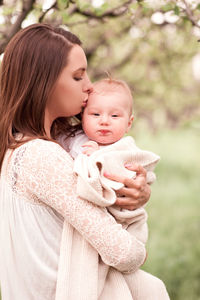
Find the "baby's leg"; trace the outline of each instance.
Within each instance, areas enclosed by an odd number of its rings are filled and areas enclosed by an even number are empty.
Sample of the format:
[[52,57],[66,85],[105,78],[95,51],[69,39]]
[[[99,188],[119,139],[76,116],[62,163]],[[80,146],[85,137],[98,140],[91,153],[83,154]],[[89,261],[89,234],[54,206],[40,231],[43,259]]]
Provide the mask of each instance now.
[[164,284],[161,280],[154,276],[148,273],[141,270],[139,270],[131,274],[124,274],[124,277],[127,283],[132,294],[133,299],[136,300],[168,300],[170,299],[167,292],[166,288]]

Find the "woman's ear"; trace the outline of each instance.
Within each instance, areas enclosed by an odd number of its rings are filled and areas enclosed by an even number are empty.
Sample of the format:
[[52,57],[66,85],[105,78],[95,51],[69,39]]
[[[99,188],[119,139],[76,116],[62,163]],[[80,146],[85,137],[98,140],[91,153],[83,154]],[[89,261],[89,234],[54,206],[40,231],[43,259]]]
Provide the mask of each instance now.
[[129,118],[128,125],[126,132],[127,133],[130,129],[132,125],[134,118],[134,117],[132,114]]

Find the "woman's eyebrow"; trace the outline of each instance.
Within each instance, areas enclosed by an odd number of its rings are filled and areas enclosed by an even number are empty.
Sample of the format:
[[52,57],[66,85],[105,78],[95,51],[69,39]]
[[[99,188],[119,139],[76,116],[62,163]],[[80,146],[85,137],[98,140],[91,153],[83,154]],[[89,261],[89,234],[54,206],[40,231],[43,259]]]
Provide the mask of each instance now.
[[86,70],[86,68],[82,67],[80,68],[79,68],[73,71],[76,72],[80,72],[78,71],[85,72]]

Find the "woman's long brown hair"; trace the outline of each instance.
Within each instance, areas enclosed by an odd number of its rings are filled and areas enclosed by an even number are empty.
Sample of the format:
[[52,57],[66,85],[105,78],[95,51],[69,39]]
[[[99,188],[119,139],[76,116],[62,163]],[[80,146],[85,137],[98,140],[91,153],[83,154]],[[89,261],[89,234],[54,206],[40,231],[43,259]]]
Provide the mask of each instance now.
[[[22,142],[16,140],[16,133],[20,133],[24,136],[28,137],[26,141],[35,138],[39,138],[48,139],[44,127],[44,116],[46,103],[54,85],[62,70],[67,64],[67,59],[70,51],[74,44],[81,45],[80,39],[73,34],[61,28],[55,28],[46,24],[35,24],[21,30],[11,39],[6,48],[1,66],[0,81],[0,172],[6,150],[10,148],[13,149],[19,146]],[[57,134],[65,130],[70,134],[73,128],[69,118],[62,118],[55,120],[50,131],[53,139]]]

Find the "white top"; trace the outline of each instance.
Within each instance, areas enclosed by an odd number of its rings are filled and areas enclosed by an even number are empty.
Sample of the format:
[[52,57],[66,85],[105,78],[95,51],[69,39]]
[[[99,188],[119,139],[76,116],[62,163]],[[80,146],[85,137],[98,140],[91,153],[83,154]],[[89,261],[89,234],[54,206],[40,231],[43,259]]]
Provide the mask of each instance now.
[[89,141],[89,139],[82,130],[78,130],[75,134],[75,136],[67,138],[67,140],[65,135],[60,135],[60,138],[59,136],[58,140],[65,150],[67,150],[71,156],[75,159],[78,155],[79,154],[83,152],[84,148],[82,148],[82,145],[87,142]]
[[135,263],[135,239],[125,230],[115,220],[105,209],[76,197],[76,177],[73,173],[73,161],[69,154],[58,144],[40,139],[36,139],[22,145],[13,151],[7,151],[1,173],[0,186],[0,276],[2,300],[55,300],[55,293],[61,236],[64,218],[96,249],[105,263],[121,271],[130,270]]

